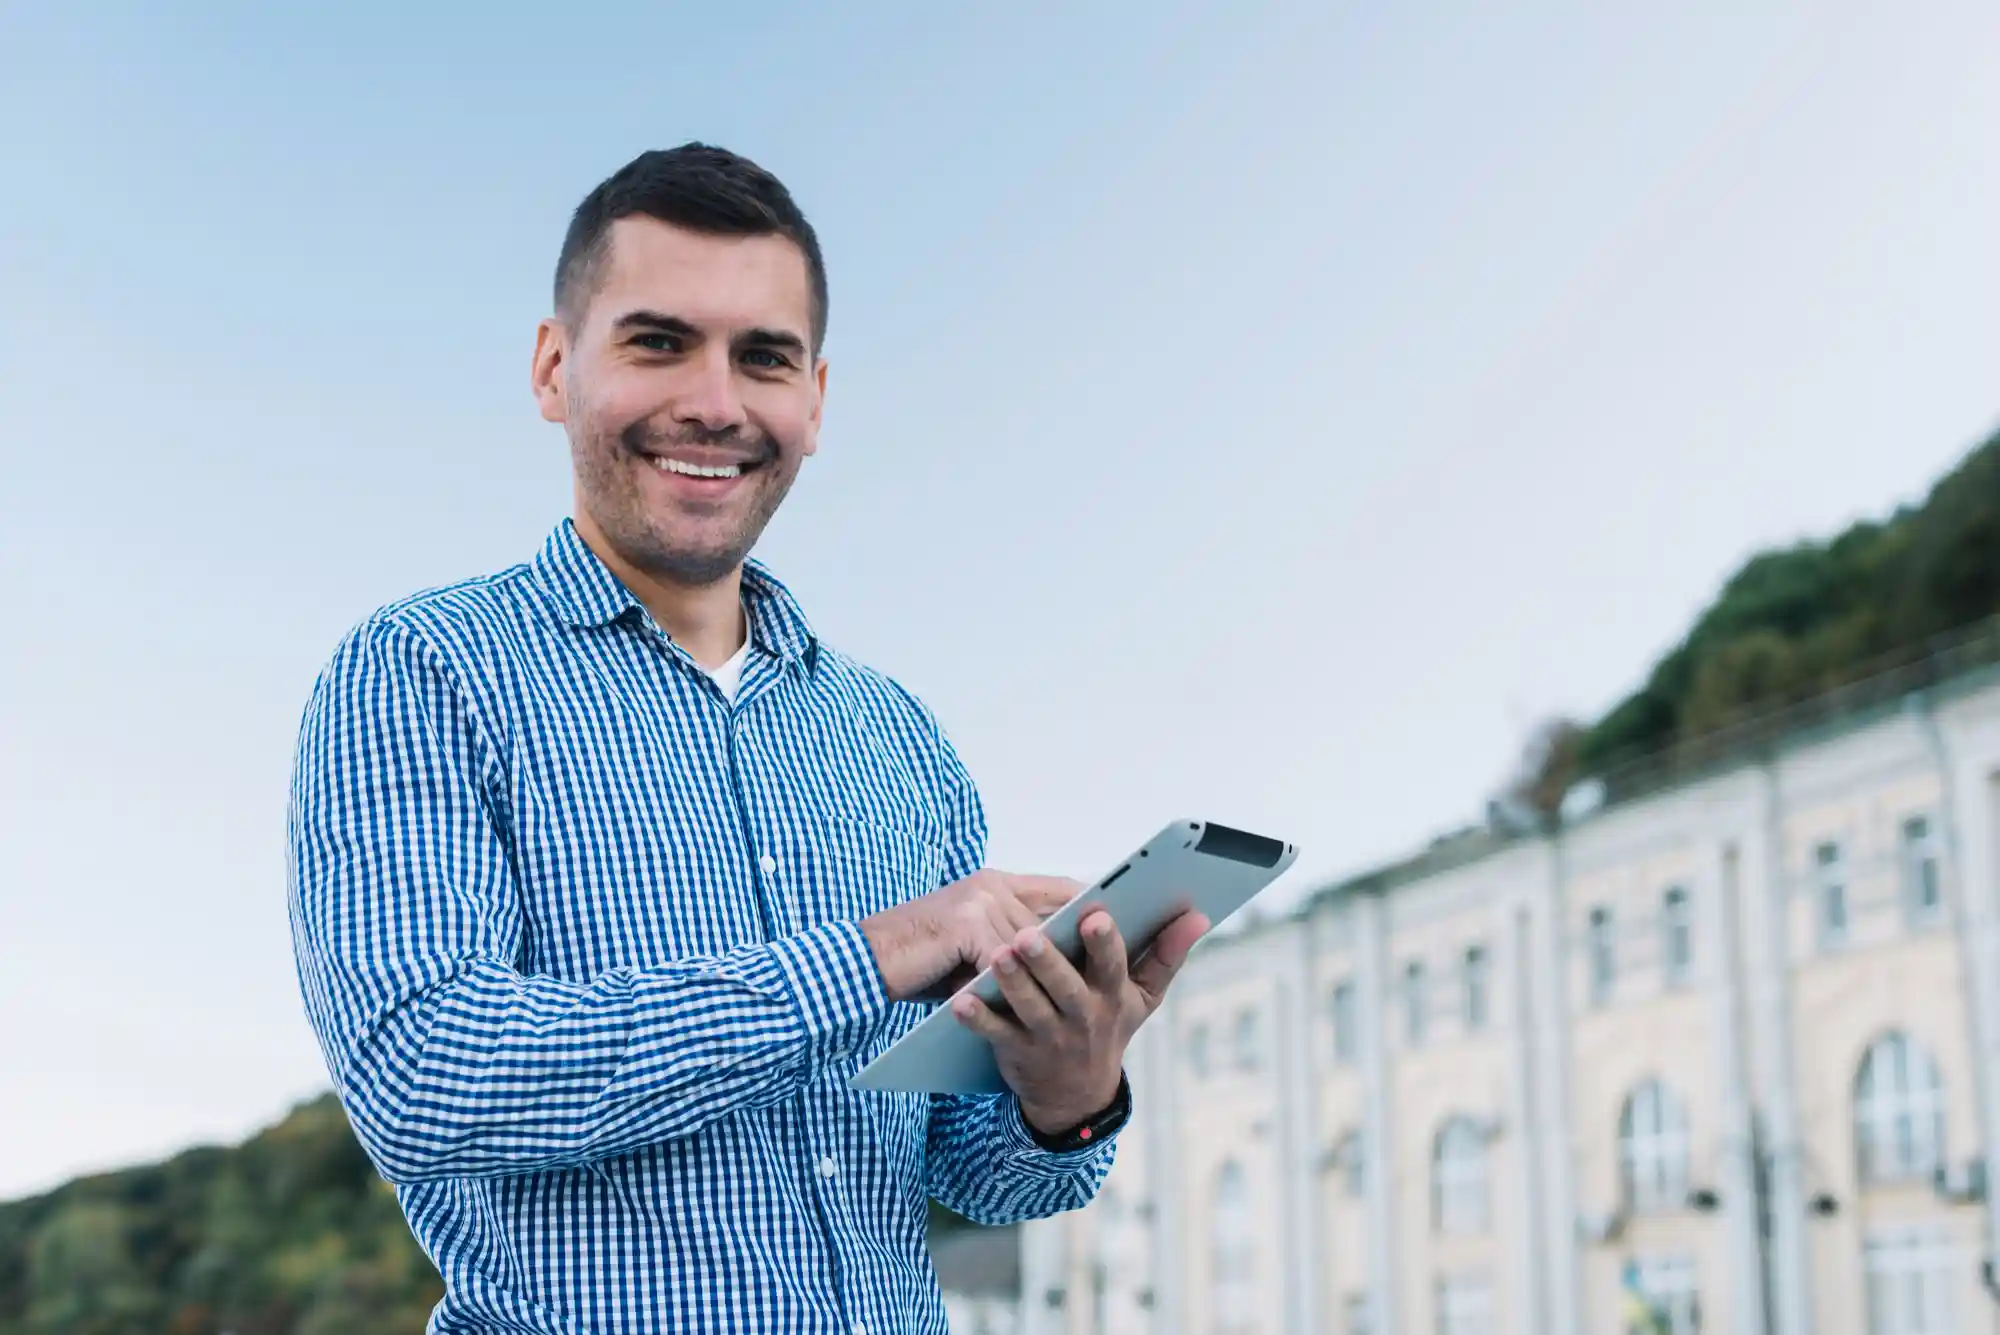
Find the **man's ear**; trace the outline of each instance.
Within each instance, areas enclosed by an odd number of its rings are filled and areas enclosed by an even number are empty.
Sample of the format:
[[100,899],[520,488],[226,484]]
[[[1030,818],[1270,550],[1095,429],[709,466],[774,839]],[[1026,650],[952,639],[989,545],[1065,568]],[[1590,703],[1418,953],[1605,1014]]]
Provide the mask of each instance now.
[[560,319],[553,317],[543,319],[538,325],[531,369],[531,386],[542,417],[549,422],[562,423],[567,420],[567,397],[564,371],[567,354],[567,332]]

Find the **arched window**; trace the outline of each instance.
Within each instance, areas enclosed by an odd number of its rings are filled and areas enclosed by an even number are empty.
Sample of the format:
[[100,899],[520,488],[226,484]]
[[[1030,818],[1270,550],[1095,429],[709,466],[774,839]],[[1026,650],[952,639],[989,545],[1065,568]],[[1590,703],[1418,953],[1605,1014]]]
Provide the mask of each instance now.
[[1247,1174],[1240,1163],[1232,1160],[1222,1166],[1216,1181],[1212,1219],[1211,1258],[1212,1328],[1216,1335],[1254,1335],[1258,1332],[1256,1278],[1256,1235]]
[[1881,1182],[1926,1177],[1942,1161],[1945,1129],[1943,1091],[1934,1061],[1906,1035],[1898,1031],[1886,1034],[1870,1046],[1860,1066],[1854,1090],[1854,1117],[1859,1169],[1863,1182]]
[[1660,1081],[1650,1079],[1635,1088],[1625,1102],[1619,1121],[1618,1144],[1621,1182],[1625,1201],[1633,1211],[1643,1213],[1684,1208],[1688,1194],[1689,1133],[1684,1107]]
[[1433,1158],[1433,1199],[1435,1227],[1442,1233],[1480,1232],[1487,1228],[1489,1216],[1489,1178],[1486,1135],[1470,1118],[1456,1116],[1445,1123],[1436,1139]]

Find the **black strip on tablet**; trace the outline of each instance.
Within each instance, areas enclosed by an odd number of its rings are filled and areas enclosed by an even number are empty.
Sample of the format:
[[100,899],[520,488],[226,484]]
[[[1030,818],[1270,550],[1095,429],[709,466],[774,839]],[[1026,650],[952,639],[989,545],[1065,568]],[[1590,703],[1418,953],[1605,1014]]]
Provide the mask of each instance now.
[[1107,888],[1131,869],[1131,864],[1127,863],[1105,877],[1098,885],[1100,890]]
[[1196,851],[1249,865],[1268,868],[1276,865],[1284,855],[1285,846],[1281,841],[1211,823],[1206,825],[1196,845]]

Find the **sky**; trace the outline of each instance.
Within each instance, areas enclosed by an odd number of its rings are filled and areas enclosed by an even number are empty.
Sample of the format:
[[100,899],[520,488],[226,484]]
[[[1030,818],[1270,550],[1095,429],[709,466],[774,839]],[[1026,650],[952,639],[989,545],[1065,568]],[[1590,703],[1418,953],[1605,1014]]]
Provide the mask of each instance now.
[[829,641],[900,678],[935,707],[986,793],[995,866],[1093,876],[1176,816],[1236,823],[1302,846],[1273,906],[1475,817],[1537,718],[1595,715],[1634,686],[1745,556],[1911,502],[2000,421],[2000,10],[1989,4],[1408,5],[754,6],[57,5],[0,5],[0,1198],[255,1129],[326,1083],[299,1001],[285,917],[284,801],[301,707],[340,634],[383,601],[526,559],[570,507],[566,446],[529,397],[528,359],[566,217],[593,184],[641,150],[702,138],[753,156],[786,181],[821,233],[833,287],[822,444],[760,548]]

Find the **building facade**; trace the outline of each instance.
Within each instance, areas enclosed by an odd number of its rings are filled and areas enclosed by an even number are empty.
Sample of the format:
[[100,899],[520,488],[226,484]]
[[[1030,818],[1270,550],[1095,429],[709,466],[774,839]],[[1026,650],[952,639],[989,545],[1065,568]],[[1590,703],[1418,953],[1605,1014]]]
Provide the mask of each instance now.
[[1989,1261],[1996,1251],[2000,1080],[2000,672],[1976,669],[1777,733],[1692,777],[1577,814],[1554,833],[1504,837],[1484,830],[1441,841],[1415,859],[1316,893],[1295,915],[1218,938],[1199,951],[1130,1056],[1139,1112],[1098,1203],[1024,1231],[1023,1329],[1035,1335],[1596,1335],[1632,1331],[1717,1335],[2000,1335]]

